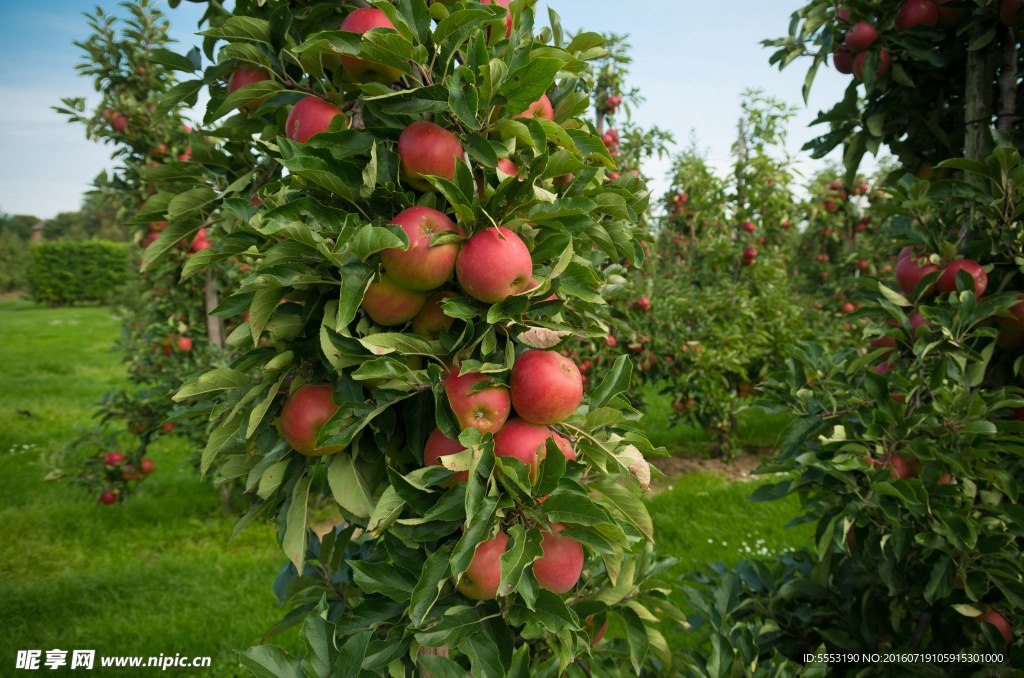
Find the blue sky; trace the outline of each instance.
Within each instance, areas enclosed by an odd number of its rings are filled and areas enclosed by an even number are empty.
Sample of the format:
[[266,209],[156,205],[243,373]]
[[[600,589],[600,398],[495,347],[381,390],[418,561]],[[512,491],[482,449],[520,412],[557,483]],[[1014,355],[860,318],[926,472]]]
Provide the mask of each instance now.
[[[790,13],[804,4],[799,0],[560,0],[540,0],[539,22],[546,22],[548,5],[561,15],[564,28],[629,34],[634,56],[629,82],[640,88],[647,101],[633,118],[642,125],[656,124],[673,132],[680,147],[688,143],[692,129],[714,165],[727,167],[740,113],[740,93],[754,86],[801,108],[791,127],[789,149],[794,152],[818,131],[806,127],[819,111],[840,99],[850,78],[824,69],[819,72],[808,107],[803,105],[800,92],[807,67],[799,62],[782,73],[767,64],[771,52],[759,46],[760,39],[780,37],[786,32]],[[0,148],[4,149],[5,162],[0,163],[0,211],[50,217],[58,212],[78,209],[82,193],[99,171],[113,166],[109,148],[85,141],[81,127],[69,124],[49,108],[66,96],[85,96],[92,107],[99,100],[89,79],[77,77],[74,68],[81,52],[71,41],[85,39],[91,32],[82,13],[95,5],[81,0],[0,0],[0,85]],[[171,21],[171,33],[183,51],[193,43],[203,6],[184,1],[176,10],[161,6]],[[661,178],[668,162],[644,167],[647,174]],[[115,14],[117,3],[103,0],[96,4]],[[656,177],[653,189],[660,192],[665,184]]]

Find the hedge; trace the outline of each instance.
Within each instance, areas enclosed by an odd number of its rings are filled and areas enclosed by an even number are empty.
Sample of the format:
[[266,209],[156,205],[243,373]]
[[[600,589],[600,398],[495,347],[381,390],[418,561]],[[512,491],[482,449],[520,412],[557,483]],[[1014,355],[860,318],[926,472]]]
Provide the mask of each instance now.
[[128,279],[128,244],[99,240],[86,241],[55,241],[32,246],[33,269],[30,275],[30,291],[33,299],[49,306],[69,305],[78,302],[109,302]]

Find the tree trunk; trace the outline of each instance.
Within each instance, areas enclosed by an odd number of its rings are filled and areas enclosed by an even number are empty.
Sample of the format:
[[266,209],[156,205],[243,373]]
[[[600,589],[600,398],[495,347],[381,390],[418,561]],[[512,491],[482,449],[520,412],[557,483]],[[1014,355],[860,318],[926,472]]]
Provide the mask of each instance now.
[[1002,61],[998,81],[999,103],[996,129],[1002,131],[1010,131],[1018,124],[1019,118],[1017,114],[1018,70],[1018,49],[1014,28],[1007,26],[1000,26]]
[[219,494],[222,511],[226,514],[232,514],[234,513],[232,505],[232,484],[226,484],[219,487]]
[[211,270],[207,269],[205,276],[205,301],[207,329],[209,341],[219,349],[222,349],[224,345],[224,322],[223,318],[210,315],[215,308],[220,304],[219,299],[216,281]]
[[[419,654],[423,655],[423,654],[439,656],[446,658],[451,657],[447,646],[437,648],[425,647],[420,647]],[[420,678],[434,678],[434,675],[425,669],[422,664],[418,664]]]
[[747,156],[747,150],[743,118],[740,118],[738,125],[737,158],[735,173],[737,185],[737,210],[740,214],[745,210],[746,204],[746,195],[744,177],[744,172]]
[[[990,135],[988,129],[992,114],[992,87],[993,79],[990,64],[990,57],[992,50],[991,46],[983,49],[968,52],[967,64],[965,120],[966,126],[964,154],[966,158],[982,161],[987,156],[990,146]],[[979,25],[969,31],[968,44],[972,43],[982,36],[985,27]]]

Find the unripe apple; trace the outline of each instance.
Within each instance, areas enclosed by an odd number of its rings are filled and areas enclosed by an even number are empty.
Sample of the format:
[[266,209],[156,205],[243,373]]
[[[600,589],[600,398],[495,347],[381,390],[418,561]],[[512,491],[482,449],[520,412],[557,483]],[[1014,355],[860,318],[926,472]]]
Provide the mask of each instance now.
[[510,384],[512,404],[519,416],[531,423],[542,425],[554,424],[561,421],[576,411],[582,401],[583,385],[580,371],[572,361],[554,351],[538,350],[529,350],[517,358],[511,372]]
[[531,467],[529,477],[532,483],[536,481],[540,462],[546,455],[546,442],[548,438],[554,438],[556,444],[567,460],[575,460],[576,454],[568,440],[552,431],[547,427],[531,423],[518,417],[507,420],[494,437],[494,453],[496,457],[513,457]]
[[394,282],[408,289],[420,291],[435,289],[450,279],[455,269],[455,261],[461,246],[457,243],[452,243],[430,246],[432,238],[441,233],[454,232],[462,236],[462,231],[442,212],[422,206],[413,206],[399,213],[389,222],[400,226],[410,241],[407,249],[388,248],[381,251],[381,258],[387,273]]
[[99,497],[99,500],[101,504],[109,505],[113,504],[117,501],[116,496],[113,492],[107,491],[102,493]]
[[476,547],[473,558],[467,570],[460,577],[456,587],[465,597],[475,600],[486,600],[495,598],[498,594],[501,577],[500,556],[505,553],[509,537],[507,533],[500,531],[493,538],[482,542]]
[[980,297],[987,287],[988,278],[986,272],[978,263],[971,260],[962,259],[952,261],[945,265],[937,283],[938,290],[943,293],[957,292],[956,277],[958,272],[962,269],[975,279],[975,296]]
[[861,53],[869,49],[876,41],[878,36],[877,32],[873,26],[866,22],[858,22],[849,29],[845,35],[844,43],[849,51],[856,54]]
[[386,272],[381,274],[379,282],[371,283],[364,294],[361,306],[375,323],[385,327],[401,325],[413,319],[424,307],[427,297],[427,293],[422,291],[410,290],[395,283]]
[[305,143],[314,135],[327,131],[334,117],[341,115],[345,119],[344,114],[340,109],[318,97],[311,96],[300,100],[295,103],[288,115],[285,128],[287,137],[298,143]]
[[433,123],[425,121],[417,121],[405,128],[400,135],[397,145],[397,152],[400,158],[400,169],[403,177],[414,189],[425,192],[434,192],[437,190],[422,176],[435,175],[453,182],[455,173],[457,159],[462,158],[463,152],[462,144],[456,135]]
[[182,351],[190,351],[193,346],[192,340],[187,337],[181,337],[177,339],[176,345],[178,349]]
[[582,545],[574,539],[557,534],[566,527],[559,523],[552,523],[550,532],[544,531],[541,545],[544,555],[533,563],[533,572],[540,586],[557,594],[563,594],[573,589],[579,581],[584,563],[584,554]]
[[508,418],[511,407],[509,389],[502,385],[491,385],[472,393],[473,387],[478,383],[489,379],[486,375],[478,373],[469,373],[459,376],[457,370],[453,370],[443,382],[449,402],[462,429],[474,427],[484,433],[488,432],[495,433],[500,430]]
[[543,94],[540,99],[529,106],[525,111],[513,117],[520,118],[526,117],[535,118],[542,118],[553,121],[553,108],[551,103],[546,94]]
[[461,250],[456,261],[456,276],[461,287],[469,296],[486,303],[499,303],[509,296],[526,291],[533,272],[533,263],[527,245],[512,231],[503,227],[495,228],[488,227],[470,237]]
[[[342,55],[340,59],[343,68],[355,81],[363,83],[378,82],[388,86],[404,75],[402,71],[393,67],[360,59],[355,57]],[[381,10],[374,8],[359,8],[348,14],[342,22],[339,30],[355,33],[364,34],[374,28],[387,28],[395,30],[394,26]]]
[[[228,80],[227,87],[230,95],[242,87],[270,79],[270,73],[265,69],[251,65],[244,65],[232,73]],[[272,95],[266,95],[266,96],[256,99],[241,107],[238,110],[243,113],[247,113],[256,109]]]
[[441,331],[449,329],[454,321],[452,317],[445,315],[441,304],[443,299],[457,297],[458,295],[450,291],[440,291],[430,296],[422,309],[413,320],[412,331],[426,340],[435,340],[440,335]]
[[[423,452],[423,460],[424,466],[443,466],[440,457],[456,454],[466,449],[457,439],[449,438],[442,433],[439,428],[435,428],[426,441]],[[460,471],[455,473],[448,482],[449,486],[458,482],[468,481],[469,471]]]
[[339,406],[333,402],[331,386],[327,384],[317,385],[306,384],[302,386],[286,400],[282,408],[278,425],[280,433],[295,450],[306,456],[315,456],[331,454],[342,450],[344,446],[336,445],[316,448],[317,438],[322,428],[338,410]]
[[[901,291],[908,295],[912,294],[922,278],[939,270],[938,266],[930,263],[926,257],[916,257],[909,255],[899,259],[896,269],[896,278],[897,284]],[[935,285],[930,285],[924,292],[925,295],[935,294]]]
[[[890,65],[890,55],[887,49],[883,49],[879,51],[879,66],[875,73],[875,78],[882,78],[887,72]],[[866,60],[868,51],[857,55],[854,59],[853,68],[855,77],[859,80],[863,80],[863,65]]]
[[939,18],[938,10],[933,0],[908,0],[901,7],[895,21],[897,30],[904,31],[921,25],[928,26],[935,26]]
[[848,75],[853,73],[853,55],[848,49],[838,49],[833,52],[833,64],[837,72]]

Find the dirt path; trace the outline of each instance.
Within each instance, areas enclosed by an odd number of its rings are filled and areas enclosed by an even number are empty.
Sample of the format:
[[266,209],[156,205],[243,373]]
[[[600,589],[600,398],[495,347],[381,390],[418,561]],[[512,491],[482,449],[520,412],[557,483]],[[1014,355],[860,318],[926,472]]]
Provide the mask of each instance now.
[[696,454],[684,454],[668,457],[654,459],[650,461],[669,478],[658,481],[658,488],[652,487],[653,492],[672,484],[673,479],[679,476],[690,473],[711,473],[724,476],[731,482],[745,482],[756,478],[750,474],[756,468],[761,465],[763,457],[769,453],[765,451],[756,453],[747,453],[728,461],[718,458],[709,459]]

